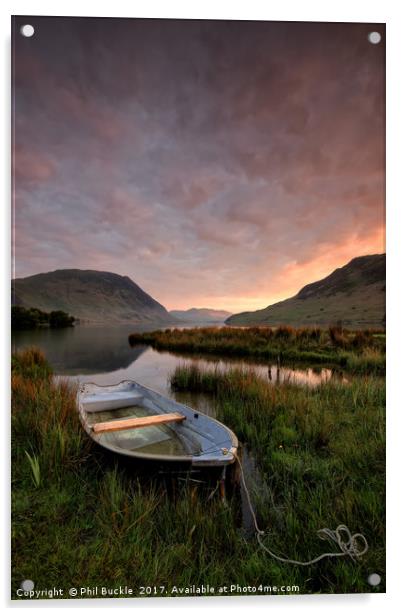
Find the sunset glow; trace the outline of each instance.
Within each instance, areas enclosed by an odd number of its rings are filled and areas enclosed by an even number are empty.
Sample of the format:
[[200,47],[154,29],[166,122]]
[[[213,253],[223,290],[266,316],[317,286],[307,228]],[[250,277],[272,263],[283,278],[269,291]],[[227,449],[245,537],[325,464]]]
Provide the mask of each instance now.
[[[296,294],[302,286],[324,277],[356,256],[384,252],[384,44],[372,45],[366,39],[374,24],[345,24],[95,19],[31,18],[36,33],[32,38],[17,37],[15,44],[15,276],[20,277],[61,268],[97,269],[127,275],[168,309],[206,307],[233,311],[256,310]],[[375,25],[375,30],[385,34],[383,25]]]

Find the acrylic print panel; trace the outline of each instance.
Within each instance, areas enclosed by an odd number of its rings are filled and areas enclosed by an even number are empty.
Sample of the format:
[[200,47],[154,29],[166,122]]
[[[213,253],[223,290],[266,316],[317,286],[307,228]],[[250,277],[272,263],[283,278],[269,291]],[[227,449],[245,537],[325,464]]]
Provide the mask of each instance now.
[[12,21],[13,92],[12,471],[12,599],[267,595],[327,593],[385,592],[384,442],[385,298],[384,209],[384,82],[385,28],[384,24],[208,21],[41,17],[16,17]]

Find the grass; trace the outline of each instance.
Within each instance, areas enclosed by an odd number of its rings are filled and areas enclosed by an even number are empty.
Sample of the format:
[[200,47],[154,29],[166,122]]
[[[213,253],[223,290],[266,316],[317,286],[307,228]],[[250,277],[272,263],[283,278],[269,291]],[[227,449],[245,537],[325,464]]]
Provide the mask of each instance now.
[[143,333],[134,333],[129,336],[129,341],[132,346],[139,344],[149,344],[156,349],[190,353],[201,353],[225,356],[247,357],[284,363],[301,362],[339,366],[354,373],[369,373],[383,375],[385,371],[385,338],[378,335],[378,330],[352,331],[337,327],[331,327],[327,329],[315,328],[295,328],[288,326],[281,326],[275,329],[268,327],[234,328],[215,328],[169,329]]
[[26,450],[25,452],[27,457],[29,461],[32,472],[33,479],[35,487],[39,487],[40,485],[41,476],[40,471],[40,466],[38,458],[35,456],[30,456],[30,455]]
[[378,572],[384,580],[385,518],[385,385],[383,379],[374,377],[356,378],[348,385],[330,382],[312,388],[283,383],[274,387],[251,371],[234,370],[227,372],[216,370],[201,370],[195,365],[178,367],[170,378],[173,389],[207,393],[215,396],[219,418],[232,428],[253,453],[263,474],[264,484],[254,486],[254,496],[261,528],[269,530],[268,539],[271,549],[294,559],[306,560],[327,550],[316,536],[316,530],[325,527],[335,528],[341,523],[346,524],[352,532],[363,532],[371,549],[361,562],[355,563],[349,560],[329,561],[307,569],[319,589],[341,592],[367,591],[367,577],[370,571]]
[[257,586],[299,585],[301,593],[334,592],[370,592],[366,577],[374,571],[384,577],[383,501],[384,397],[382,381],[369,378],[349,387],[326,385],[312,391],[287,385],[271,388],[252,375],[234,372],[226,374],[178,370],[172,378],[173,387],[211,392],[216,397],[218,413],[254,450],[265,477],[263,486],[253,491],[261,526],[270,530],[266,538],[271,548],[290,557],[309,558],[328,548],[314,533],[324,525],[335,527],[340,521],[368,536],[371,552],[360,562],[342,559],[302,569],[273,561],[258,546],[254,538],[246,540],[238,524],[240,505],[236,492],[225,507],[217,497],[208,500],[204,489],[189,481],[178,482],[173,496],[162,480],[141,482],[127,469],[114,466],[95,449],[80,426],[75,403],[76,389],[70,384],[52,378],[52,369],[39,351],[32,349],[13,355],[12,368],[12,599],[24,578],[35,581],[35,589],[62,588],[67,599],[69,587],[124,587],[132,588],[135,596],[147,595],[147,587],[160,596],[176,595],[172,586]]

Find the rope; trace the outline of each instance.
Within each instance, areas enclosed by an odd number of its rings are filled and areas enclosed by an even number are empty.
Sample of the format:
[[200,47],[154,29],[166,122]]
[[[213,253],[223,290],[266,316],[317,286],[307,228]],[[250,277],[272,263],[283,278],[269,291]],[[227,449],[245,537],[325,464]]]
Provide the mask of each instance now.
[[[259,528],[255,512],[251,502],[251,496],[247,485],[245,479],[243,467],[237,453],[233,454],[239,465],[242,484],[246,495],[247,502],[253,521],[256,533],[257,540],[261,548],[269,554],[273,558],[281,562],[302,566],[308,566],[316,563],[325,558],[349,556],[354,560],[364,555],[369,549],[368,543],[364,535],[360,533],[352,534],[347,526],[343,524],[338,525],[336,529],[323,528],[317,531],[319,538],[323,540],[331,540],[339,546],[341,552],[328,552],[308,561],[299,561],[281,557],[271,551],[263,542],[262,538],[265,532]],[[201,452],[201,454],[210,453],[213,451],[219,451],[219,445],[224,443],[216,443],[211,447]],[[362,546],[358,546],[360,541]]]
[[211,447],[201,450],[201,451],[194,454],[194,457],[198,456],[202,456],[207,453],[213,453],[217,452],[222,453],[222,445],[228,445],[228,440],[226,436],[225,440],[221,441],[222,442],[214,443]]
[[[368,543],[364,535],[358,533],[352,534],[346,525],[341,524],[334,530],[327,528],[320,529],[317,533],[321,540],[330,539],[338,545],[341,551],[324,553],[314,559],[305,562],[281,557],[272,552],[269,548],[264,545],[262,537],[265,533],[259,527],[257,521],[255,512],[251,502],[250,494],[245,480],[243,468],[238,455],[234,454],[236,459],[239,464],[242,484],[245,492],[250,512],[252,516],[256,532],[257,540],[261,548],[265,550],[270,556],[279,561],[292,564],[304,566],[311,565],[327,557],[335,557],[350,556],[353,560],[362,556],[368,551]],[[362,542],[363,546],[359,548],[359,540]],[[343,538],[342,533],[346,536],[346,540]]]

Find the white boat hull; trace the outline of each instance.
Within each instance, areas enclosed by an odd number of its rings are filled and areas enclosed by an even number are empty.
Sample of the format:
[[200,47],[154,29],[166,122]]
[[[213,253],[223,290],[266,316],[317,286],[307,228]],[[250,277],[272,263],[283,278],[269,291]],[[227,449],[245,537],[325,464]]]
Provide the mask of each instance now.
[[[237,437],[230,429],[215,419],[158,393],[133,381],[124,381],[116,385],[104,386],[88,383],[81,386],[78,395],[78,406],[81,422],[88,435],[98,444],[108,450],[120,455],[135,459],[159,462],[185,464],[195,468],[206,467],[223,467],[234,462],[238,446]],[[98,422],[122,420],[132,417],[154,417],[179,412],[185,419],[178,423],[144,427],[99,434],[95,432],[94,425]]]

